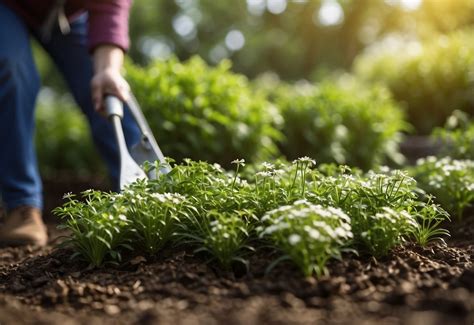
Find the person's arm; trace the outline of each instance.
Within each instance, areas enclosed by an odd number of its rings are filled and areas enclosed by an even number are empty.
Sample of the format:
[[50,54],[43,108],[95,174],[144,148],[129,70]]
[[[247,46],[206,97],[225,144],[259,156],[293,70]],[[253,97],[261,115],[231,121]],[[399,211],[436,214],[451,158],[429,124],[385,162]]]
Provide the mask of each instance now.
[[121,99],[126,100],[129,94],[129,86],[122,76],[121,71],[123,64],[124,54],[128,49],[129,45],[128,30],[128,21],[131,4],[131,0],[90,0],[86,2],[86,8],[89,14],[89,34],[88,43],[89,49],[92,54],[94,63],[94,75],[91,83],[92,93],[92,97],[96,110],[101,110],[103,105],[103,96],[107,94],[115,95]]
[[92,97],[95,109],[98,111],[102,110],[103,106],[103,99],[106,94],[115,95],[123,101],[128,100],[130,88],[128,84],[122,76],[121,71],[123,65],[124,53],[122,49],[115,45],[104,44],[96,47],[93,53],[94,69],[94,75],[91,82]]

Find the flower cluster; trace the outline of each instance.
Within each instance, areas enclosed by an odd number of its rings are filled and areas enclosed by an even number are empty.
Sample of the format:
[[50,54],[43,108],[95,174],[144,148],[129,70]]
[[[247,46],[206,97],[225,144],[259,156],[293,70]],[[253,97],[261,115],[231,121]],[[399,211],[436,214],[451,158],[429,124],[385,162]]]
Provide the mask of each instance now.
[[298,200],[291,205],[283,206],[268,212],[263,216],[262,221],[264,225],[260,230],[260,237],[267,237],[291,259],[301,270],[305,275],[309,276],[314,272],[321,274],[325,272],[325,266],[328,259],[340,255],[340,249],[353,237],[350,224],[350,219],[342,210],[332,207],[325,207],[313,204],[305,200]]
[[419,182],[419,186],[429,193],[433,194],[438,202],[446,209],[461,219],[465,209],[474,202],[474,161],[470,160],[458,160],[447,157],[441,158],[429,157],[427,158],[419,159],[416,166],[412,172]]

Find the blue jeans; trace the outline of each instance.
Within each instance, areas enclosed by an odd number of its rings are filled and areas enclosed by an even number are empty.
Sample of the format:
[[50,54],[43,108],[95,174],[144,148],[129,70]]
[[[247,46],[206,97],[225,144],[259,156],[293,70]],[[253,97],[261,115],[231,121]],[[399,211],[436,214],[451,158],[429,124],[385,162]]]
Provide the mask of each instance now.
[[[119,155],[112,126],[106,119],[95,112],[91,97],[90,81],[93,75],[93,63],[86,46],[87,36],[87,15],[83,15],[71,23],[71,33],[62,35],[58,27],[54,30],[49,41],[44,41],[37,36],[37,31],[29,30],[21,18],[0,2],[0,194],[4,207],[10,210],[23,205],[27,205],[42,208],[42,186],[37,164],[34,142],[34,112],[36,99],[40,86],[40,80],[33,60],[30,41],[30,34],[35,37],[49,54],[63,76],[74,98],[89,122],[94,141],[107,165],[114,188],[118,190],[119,164]],[[125,110],[123,125],[128,147],[140,141],[140,133],[128,110]]]

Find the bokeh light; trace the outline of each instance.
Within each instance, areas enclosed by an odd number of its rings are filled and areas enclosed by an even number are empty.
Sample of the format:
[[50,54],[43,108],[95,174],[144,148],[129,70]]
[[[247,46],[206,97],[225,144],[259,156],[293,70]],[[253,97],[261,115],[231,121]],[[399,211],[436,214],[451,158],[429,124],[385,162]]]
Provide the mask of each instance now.
[[192,18],[190,16],[182,14],[183,15],[179,15],[174,18],[172,24],[173,28],[177,34],[184,38],[190,38],[196,31],[196,25]]
[[232,30],[227,33],[227,34],[225,38],[225,43],[228,49],[232,51],[237,51],[241,49],[244,46],[245,42],[245,38],[242,32],[238,30]]
[[229,52],[226,47],[226,46],[222,44],[218,44],[210,50],[209,55],[209,57],[210,61],[216,64],[220,62],[220,61],[229,57]]
[[164,38],[142,37],[139,42],[140,51],[144,54],[149,58],[154,59],[164,60],[168,59],[172,56],[174,49],[173,44],[168,40]]
[[267,0],[267,8],[270,13],[278,15],[282,13],[286,10],[287,6],[287,0]]
[[340,24],[344,19],[344,13],[342,8],[340,4],[335,0],[324,0],[319,10],[315,13],[313,17],[313,21],[318,24],[325,26],[331,26]]
[[247,0],[247,9],[249,13],[253,15],[260,16],[264,13],[266,9],[266,5],[265,0]]

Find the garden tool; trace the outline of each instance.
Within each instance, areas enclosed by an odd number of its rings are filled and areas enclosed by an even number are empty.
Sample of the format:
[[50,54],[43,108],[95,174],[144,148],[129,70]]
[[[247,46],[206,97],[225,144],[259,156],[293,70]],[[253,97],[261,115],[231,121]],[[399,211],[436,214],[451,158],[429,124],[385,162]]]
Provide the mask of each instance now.
[[[126,143],[122,125],[122,121],[124,114],[123,102],[115,96],[109,95],[105,96],[105,106],[107,117],[113,125],[115,135],[119,150],[120,160],[120,172],[119,185],[121,191],[128,185],[139,179],[157,179],[158,173],[167,174],[171,169],[164,157],[160,148],[157,143],[142,111],[139,106],[137,100],[131,93],[130,98],[127,102],[128,107],[141,132],[141,141],[134,146],[129,153]],[[160,166],[158,172],[155,167],[146,173],[141,166],[147,161],[153,163],[159,160]]]

